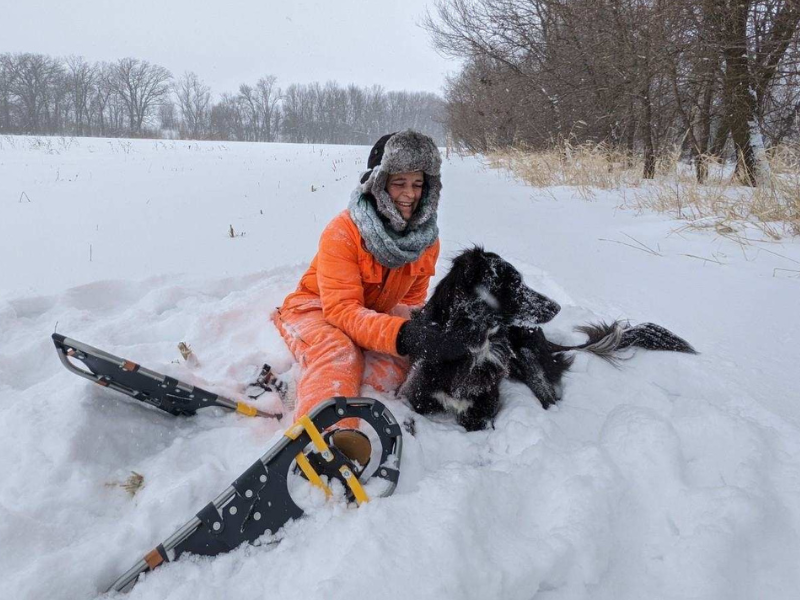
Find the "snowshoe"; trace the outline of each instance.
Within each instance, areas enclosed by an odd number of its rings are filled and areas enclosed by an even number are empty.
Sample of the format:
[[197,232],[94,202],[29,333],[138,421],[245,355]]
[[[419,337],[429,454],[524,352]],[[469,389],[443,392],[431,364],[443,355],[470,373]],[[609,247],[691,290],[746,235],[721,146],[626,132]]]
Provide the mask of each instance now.
[[310,482],[324,490],[327,496],[332,493],[321,477],[335,478],[342,482],[350,497],[360,504],[370,501],[363,485],[367,476],[357,477],[358,466],[334,446],[329,445],[321,432],[345,418],[359,418],[371,426],[380,440],[380,454],[373,475],[386,481],[380,497],[391,495],[397,485],[402,449],[402,431],[392,413],[381,403],[373,399],[336,397],[325,401],[290,427],[279,442],[250,467],[213,501],[200,510],[193,518],[165,541],[149,552],[111,586],[108,591],[129,591],[141,574],[177,559],[185,552],[212,557],[229,551],[246,542],[254,542],[267,532],[274,534],[288,522],[301,516],[304,512],[292,499],[288,486],[288,477],[296,464]]
[[101,350],[59,334],[53,334],[52,337],[62,364],[70,371],[100,385],[122,393],[176,416],[194,415],[197,410],[212,406],[217,406],[249,416],[279,418],[283,415],[264,412],[244,402],[238,402],[145,368],[131,361],[117,357]]

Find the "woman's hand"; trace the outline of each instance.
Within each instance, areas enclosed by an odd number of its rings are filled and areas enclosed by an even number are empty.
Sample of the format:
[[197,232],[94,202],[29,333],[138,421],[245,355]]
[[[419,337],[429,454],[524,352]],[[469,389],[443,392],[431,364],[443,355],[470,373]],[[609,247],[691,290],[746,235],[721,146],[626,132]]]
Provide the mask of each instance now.
[[466,356],[470,353],[465,337],[456,331],[445,332],[439,325],[417,321],[412,319],[402,325],[397,336],[396,345],[398,353],[402,355],[408,355],[413,358],[425,358],[437,362],[447,362],[456,360]]

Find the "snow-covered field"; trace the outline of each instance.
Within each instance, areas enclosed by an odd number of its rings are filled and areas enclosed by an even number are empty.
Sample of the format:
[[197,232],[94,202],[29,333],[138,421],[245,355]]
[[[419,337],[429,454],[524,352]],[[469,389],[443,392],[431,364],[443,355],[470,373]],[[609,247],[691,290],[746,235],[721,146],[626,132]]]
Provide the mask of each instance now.
[[[621,193],[606,192],[585,203],[570,188],[530,189],[468,157],[445,160],[440,221],[444,251],[436,277],[446,272],[448,258],[473,242],[499,253],[519,268],[529,285],[561,302],[563,311],[545,330],[555,341],[580,341],[571,327],[593,320],[623,318],[661,323],[695,344],[700,356],[640,352],[619,368],[581,354],[568,374],[562,403],[545,412],[524,386],[509,382],[503,388],[504,406],[493,430],[467,434],[449,419],[416,417],[416,436],[406,435],[401,481],[395,495],[358,508],[323,502],[284,530],[282,543],[243,547],[214,559],[187,557],[147,575],[128,596],[133,599],[301,598],[796,599],[800,585],[800,245],[797,241],[736,243],[708,232],[691,232],[665,217],[620,211]],[[228,396],[237,396],[264,361],[283,371],[293,367],[290,355],[267,317],[299,280],[326,222],[344,208],[369,149],[353,147],[0,137],[0,598],[92,598],[212,499],[272,444],[288,424],[209,410],[182,420],[70,375],[60,364],[49,337],[53,330]],[[144,476],[144,486],[133,498],[119,486],[134,471]],[[401,399],[379,395],[401,421],[412,413]],[[188,366],[175,346],[190,343],[200,363]],[[269,394],[258,405],[275,409],[280,401]]]

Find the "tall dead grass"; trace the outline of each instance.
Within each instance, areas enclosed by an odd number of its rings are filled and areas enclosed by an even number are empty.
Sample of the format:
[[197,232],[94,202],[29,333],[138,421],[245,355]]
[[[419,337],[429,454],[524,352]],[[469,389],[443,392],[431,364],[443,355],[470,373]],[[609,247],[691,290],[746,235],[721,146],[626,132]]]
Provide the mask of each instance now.
[[623,207],[641,211],[654,211],[673,214],[677,218],[687,221],[690,227],[715,229],[724,235],[734,235],[748,223],[756,226],[774,240],[788,235],[800,235],[800,146],[781,146],[769,152],[771,179],[755,189],[740,185],[734,178],[731,165],[721,165],[710,158],[708,177],[702,185],[697,182],[694,167],[681,158],[678,150],[664,156],[658,161],[655,179],[643,180],[643,164],[641,160],[611,149],[603,144],[574,145],[563,143],[544,151],[532,151],[524,149],[502,149],[484,156],[491,167],[508,169],[528,184],[535,187],[572,186],[583,199],[592,200],[597,190],[634,189],[632,194],[624,194]]
[[638,185],[641,178],[641,168],[630,157],[603,144],[593,144],[573,145],[566,142],[543,151],[533,151],[522,148],[512,148],[493,151],[485,156],[491,167],[509,169],[529,185],[536,187],[569,186],[576,187],[580,195],[587,200],[593,198],[595,189],[605,190]]

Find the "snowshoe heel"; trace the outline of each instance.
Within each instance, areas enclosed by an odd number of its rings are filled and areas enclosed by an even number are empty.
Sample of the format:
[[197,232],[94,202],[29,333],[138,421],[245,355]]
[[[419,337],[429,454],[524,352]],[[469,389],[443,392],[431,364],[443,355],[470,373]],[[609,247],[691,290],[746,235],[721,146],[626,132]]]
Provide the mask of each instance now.
[[352,429],[336,429],[325,433],[324,438],[327,443],[342,452],[357,468],[357,474],[360,476],[366,469],[370,461],[372,448],[369,438],[365,434],[358,430]]

